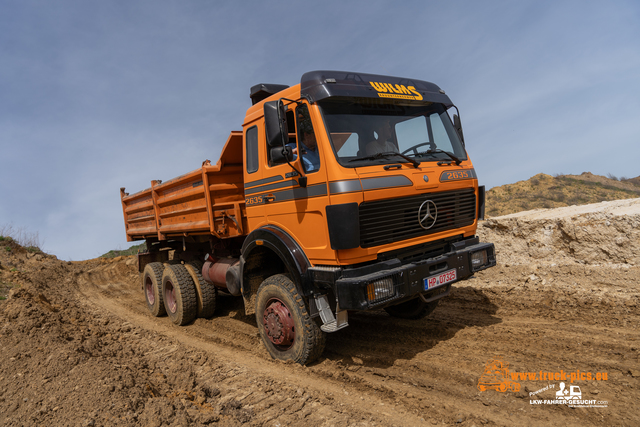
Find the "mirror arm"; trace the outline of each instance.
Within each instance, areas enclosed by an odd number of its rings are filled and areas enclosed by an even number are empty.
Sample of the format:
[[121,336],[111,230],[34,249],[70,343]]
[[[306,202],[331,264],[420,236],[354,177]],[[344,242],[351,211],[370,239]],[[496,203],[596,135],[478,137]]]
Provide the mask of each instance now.
[[[307,177],[302,173],[296,169],[296,168],[291,162],[288,155],[284,156],[286,160],[288,165],[297,173],[299,177],[298,179],[298,183],[301,187],[305,188],[307,185]],[[283,152],[286,150],[290,150],[290,148],[286,146],[283,147]],[[298,158],[300,158],[300,154],[298,154]]]
[[300,98],[297,100],[293,100],[285,98],[280,98],[280,100],[284,100],[288,101],[292,103],[296,103],[297,106],[299,106],[303,104],[299,101],[305,98]]
[[[286,150],[291,149],[285,144],[284,137],[282,140],[282,146],[284,158],[286,159],[288,165],[297,173],[299,177],[298,179],[298,183],[301,187],[305,188],[307,185],[307,177],[300,171],[298,171],[289,159],[289,156],[285,154]],[[292,100],[285,98],[280,98],[280,102],[283,100],[294,102],[298,105],[300,105],[299,101]],[[286,123],[285,118],[280,118],[281,123]],[[299,153],[298,158],[302,155]],[[285,133],[288,129],[284,129]],[[277,113],[280,114],[280,109]]]

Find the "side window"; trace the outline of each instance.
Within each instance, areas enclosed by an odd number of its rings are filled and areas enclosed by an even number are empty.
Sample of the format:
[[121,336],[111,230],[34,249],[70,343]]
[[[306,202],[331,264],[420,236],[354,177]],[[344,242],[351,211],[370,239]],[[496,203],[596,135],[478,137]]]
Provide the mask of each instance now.
[[310,173],[318,171],[320,167],[320,158],[315,134],[307,105],[303,104],[297,108],[296,113],[297,122],[298,150],[302,157],[302,163],[306,173]]
[[259,166],[258,136],[257,126],[253,126],[246,131],[246,163],[247,173],[251,174],[257,171]]

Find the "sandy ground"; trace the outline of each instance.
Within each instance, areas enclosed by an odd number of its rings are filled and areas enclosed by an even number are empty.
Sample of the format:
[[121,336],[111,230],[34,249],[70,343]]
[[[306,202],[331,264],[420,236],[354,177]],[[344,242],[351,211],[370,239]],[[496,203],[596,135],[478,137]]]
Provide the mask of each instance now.
[[[153,318],[147,313],[133,257],[69,263],[50,257],[3,251],[0,255],[0,282],[12,288],[6,301],[0,301],[0,425],[159,426],[163,425],[278,426],[549,425],[639,425],[640,371],[640,257],[637,232],[640,227],[640,199],[575,209],[538,211],[489,219],[478,228],[483,240],[496,242],[499,265],[457,285],[428,318],[419,321],[395,320],[382,311],[349,316],[350,327],[328,336],[326,349],[318,362],[306,367],[272,361],[260,343],[254,317],[245,316],[240,299],[221,296],[216,316],[176,328],[167,318]],[[500,360],[515,375],[518,391],[479,390],[485,368],[490,360]],[[582,408],[552,403],[561,383],[580,388]],[[575,373],[593,373],[594,379],[540,379],[541,373]],[[606,374],[607,379],[595,380],[595,373]],[[538,375],[520,379],[518,373]]]

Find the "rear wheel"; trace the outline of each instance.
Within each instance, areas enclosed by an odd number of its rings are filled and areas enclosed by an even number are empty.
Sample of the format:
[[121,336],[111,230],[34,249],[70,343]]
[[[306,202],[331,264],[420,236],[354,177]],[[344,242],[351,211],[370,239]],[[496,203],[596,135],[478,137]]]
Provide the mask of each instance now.
[[175,265],[168,265],[165,269],[162,279],[162,286],[165,308],[168,315],[174,324],[182,326],[194,320],[197,314],[197,303],[195,286],[191,277],[184,265],[177,264]]
[[193,281],[195,286],[197,299],[197,317],[202,318],[209,318],[213,316],[216,309],[217,291],[215,286],[204,281],[202,273],[203,262],[195,260],[197,261],[189,261],[185,266]]
[[158,262],[147,263],[144,269],[142,278],[143,284],[143,289],[145,296],[147,306],[152,315],[157,317],[165,315],[166,312],[163,300],[162,285],[162,281],[164,266],[162,263]]
[[388,307],[384,309],[387,313],[393,317],[414,320],[418,320],[426,317],[434,311],[438,304],[439,300],[437,300],[427,303],[423,301],[420,297],[418,297],[408,301]]
[[301,364],[306,364],[318,358],[323,351],[326,337],[314,320],[311,319],[303,297],[299,293],[291,279],[284,275],[280,274],[267,278],[260,286],[257,292],[256,307],[256,319],[261,338],[269,354],[275,359],[295,362]]

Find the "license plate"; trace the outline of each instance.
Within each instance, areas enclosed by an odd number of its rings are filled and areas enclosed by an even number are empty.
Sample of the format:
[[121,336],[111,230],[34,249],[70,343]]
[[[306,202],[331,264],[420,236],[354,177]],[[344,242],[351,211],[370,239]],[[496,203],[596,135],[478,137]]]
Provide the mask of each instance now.
[[452,269],[447,271],[440,274],[428,277],[424,279],[424,289],[427,290],[449,283],[455,281],[457,278],[457,269]]

